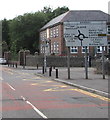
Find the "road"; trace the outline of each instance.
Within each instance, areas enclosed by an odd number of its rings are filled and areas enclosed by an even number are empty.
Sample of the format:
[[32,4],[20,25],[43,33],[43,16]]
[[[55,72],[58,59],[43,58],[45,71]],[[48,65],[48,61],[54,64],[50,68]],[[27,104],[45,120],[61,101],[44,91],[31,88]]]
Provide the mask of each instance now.
[[94,94],[77,88],[54,81],[48,78],[35,75],[36,71],[37,70],[27,70],[12,68],[5,66],[3,66],[1,70],[2,70],[2,77],[0,77],[0,80],[2,84],[2,118],[45,118],[43,119],[52,118],[108,118],[108,110],[109,102],[110,100],[105,97]]

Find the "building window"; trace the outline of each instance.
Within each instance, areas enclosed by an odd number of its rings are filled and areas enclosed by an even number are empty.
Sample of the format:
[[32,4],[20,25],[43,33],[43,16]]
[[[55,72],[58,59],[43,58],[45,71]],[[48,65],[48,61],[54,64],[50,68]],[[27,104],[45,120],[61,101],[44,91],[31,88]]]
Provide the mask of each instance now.
[[110,25],[108,25],[107,28],[107,33],[110,34]]
[[50,32],[50,36],[52,39],[53,35],[53,29],[51,27]]
[[[83,46],[82,49],[82,53],[85,53],[85,46]],[[87,53],[89,53],[89,47],[87,47]]]
[[78,47],[70,47],[70,53],[78,53]]
[[59,43],[57,41],[56,48],[56,52],[59,53]]
[[59,30],[57,26],[56,31],[56,37],[60,36],[59,35]]
[[59,43],[57,42],[53,42],[55,43],[51,44],[51,53],[59,53]]
[[45,31],[44,36],[44,38],[47,38],[47,35]]
[[55,28],[51,28],[50,31],[50,35],[51,39],[53,37],[58,37],[59,35],[59,31],[58,27],[53,27]]
[[53,44],[51,42],[51,53],[53,53]]
[[40,49],[41,47],[40,51],[41,49],[41,53],[44,53],[44,48],[42,44],[41,45]]
[[99,46],[97,48],[97,53],[102,53],[102,48],[103,47]]
[[53,37],[56,37],[56,31],[54,27],[53,32]]
[[40,49],[41,47],[40,51],[42,54],[42,44],[41,46]]
[[40,40],[43,41],[44,41],[44,36],[42,32],[40,35]]
[[[97,46],[97,53],[102,53],[102,46]],[[105,52],[105,48],[104,46],[104,50]]]
[[108,42],[108,52],[110,55],[110,42]]

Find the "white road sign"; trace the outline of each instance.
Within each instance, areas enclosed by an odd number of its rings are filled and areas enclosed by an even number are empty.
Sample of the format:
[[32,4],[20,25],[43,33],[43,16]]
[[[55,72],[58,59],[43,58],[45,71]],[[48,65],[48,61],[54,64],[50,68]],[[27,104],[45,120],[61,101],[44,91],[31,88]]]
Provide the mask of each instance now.
[[107,30],[106,21],[91,21],[93,22],[86,21],[88,22],[84,21],[86,22],[64,22],[64,37],[66,42],[66,46],[107,46]]

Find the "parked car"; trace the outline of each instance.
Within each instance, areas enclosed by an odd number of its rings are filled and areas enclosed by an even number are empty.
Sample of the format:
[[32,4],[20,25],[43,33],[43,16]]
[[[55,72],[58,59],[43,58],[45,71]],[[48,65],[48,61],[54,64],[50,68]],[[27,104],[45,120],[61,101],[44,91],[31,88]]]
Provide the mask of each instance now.
[[7,62],[5,58],[0,58],[0,64],[7,64]]

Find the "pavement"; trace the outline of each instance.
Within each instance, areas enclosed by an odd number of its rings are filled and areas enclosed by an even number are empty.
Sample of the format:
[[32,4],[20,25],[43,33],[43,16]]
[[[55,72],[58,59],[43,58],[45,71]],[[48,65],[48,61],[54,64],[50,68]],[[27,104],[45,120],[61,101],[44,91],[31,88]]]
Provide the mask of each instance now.
[[[71,71],[70,74],[70,79],[68,79],[68,73],[67,68],[58,68],[52,69],[51,77],[50,78],[53,80],[67,84],[73,86],[77,87],[81,89],[86,90],[90,92],[94,93],[108,97],[110,96],[109,92],[109,88],[108,84],[109,80],[109,76],[106,75],[104,80],[102,74],[96,74],[96,69],[94,68],[89,68],[88,71],[88,79],[84,79],[86,78],[85,75],[85,68],[81,67],[74,67],[74,68],[72,67],[70,71]],[[49,77],[49,70],[47,68],[47,72],[43,75],[46,77]],[[56,69],[58,69],[58,78],[56,78]]]
[[[38,69],[35,67],[27,67],[26,65],[25,70],[33,70],[32,72],[35,74],[54,80],[58,82],[62,82],[62,83],[77,87],[78,88],[100,95],[107,97],[110,97],[109,88],[109,82],[108,84],[110,77],[110,76],[106,75],[104,80],[102,74],[96,74],[96,69],[91,67],[92,68],[88,68],[88,79],[85,79],[85,68],[83,67],[72,67],[70,70],[70,79],[68,79],[68,72],[66,67],[57,67],[54,69],[52,68],[51,76],[49,76],[49,68],[47,68],[47,73],[46,71],[43,75],[42,73],[42,69],[40,66]],[[56,78],[56,69],[58,69],[58,78]],[[18,68],[23,69],[22,66],[18,66]]]

